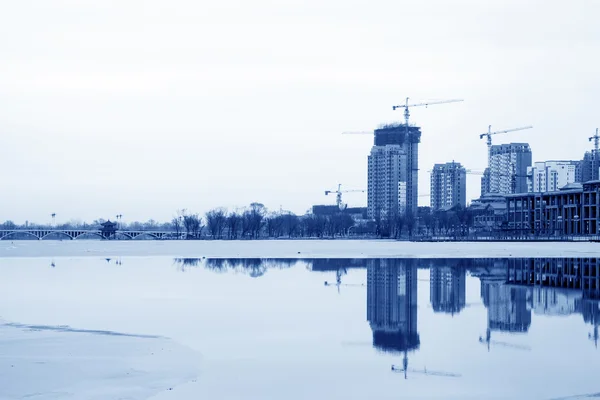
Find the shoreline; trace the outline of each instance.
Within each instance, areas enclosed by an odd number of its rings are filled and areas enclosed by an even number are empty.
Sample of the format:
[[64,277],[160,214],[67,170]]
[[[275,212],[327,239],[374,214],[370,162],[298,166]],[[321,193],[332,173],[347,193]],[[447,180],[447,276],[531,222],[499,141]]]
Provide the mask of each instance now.
[[600,257],[600,243],[582,242],[409,242],[390,240],[338,240],[268,240],[246,241],[213,240],[199,241],[62,241],[0,241],[0,259],[21,258],[84,257],[150,257],[241,258],[422,258],[502,258],[533,257]]

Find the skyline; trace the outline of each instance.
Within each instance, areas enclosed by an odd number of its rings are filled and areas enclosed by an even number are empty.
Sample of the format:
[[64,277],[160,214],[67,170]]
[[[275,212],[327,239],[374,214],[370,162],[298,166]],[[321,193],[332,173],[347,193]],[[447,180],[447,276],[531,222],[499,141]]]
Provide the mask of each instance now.
[[[497,1],[480,4],[469,1],[445,2],[438,0],[416,4],[379,1],[361,8],[362,2],[294,2],[283,5],[264,0],[249,5],[239,1],[209,2],[174,1],[167,9],[159,1],[120,1],[117,13],[109,3],[86,5],[64,0],[36,3],[36,8],[14,2],[0,18],[0,32],[11,41],[0,42],[0,123],[5,194],[0,199],[0,220],[46,222],[56,212],[58,224],[72,219],[91,220],[122,214],[125,220],[170,220],[178,208],[202,213],[220,205],[233,209],[258,201],[273,211],[282,208],[300,214],[314,204],[335,204],[335,198],[322,194],[339,184],[348,189],[365,189],[371,136],[343,136],[340,132],[370,130],[386,122],[402,121],[402,110],[391,110],[407,96],[414,102],[463,98],[465,103],[411,109],[411,122],[421,127],[419,194],[429,193],[429,170],[435,163],[460,162],[468,169],[483,170],[487,165],[487,147],[479,137],[491,123],[493,131],[531,124],[535,129],[494,136],[492,143],[529,142],[534,161],[581,159],[594,145],[588,141],[599,124],[592,108],[600,99],[600,79],[595,69],[600,48],[600,29],[592,18],[600,6],[579,0],[572,3]],[[480,175],[467,176],[467,201],[479,197]],[[366,194],[343,194],[350,206],[366,206]],[[420,205],[428,205],[429,198],[420,197]]]

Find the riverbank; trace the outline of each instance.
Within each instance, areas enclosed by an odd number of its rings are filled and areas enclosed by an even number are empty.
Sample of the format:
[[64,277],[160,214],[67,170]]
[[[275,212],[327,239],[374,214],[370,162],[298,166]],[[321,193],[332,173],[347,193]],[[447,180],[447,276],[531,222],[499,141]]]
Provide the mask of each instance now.
[[0,258],[25,257],[107,257],[152,256],[226,258],[418,258],[422,257],[435,258],[490,258],[513,257],[600,257],[600,243],[578,242],[436,242],[403,242],[387,240],[301,240],[213,241],[103,241],[99,240],[47,241],[0,241]]

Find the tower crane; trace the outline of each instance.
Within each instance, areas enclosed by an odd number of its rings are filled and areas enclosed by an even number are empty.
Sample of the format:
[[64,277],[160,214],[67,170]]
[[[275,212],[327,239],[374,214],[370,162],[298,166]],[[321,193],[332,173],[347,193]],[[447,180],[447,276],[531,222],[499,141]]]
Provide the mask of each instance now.
[[[407,150],[407,163],[410,169],[410,173],[408,173],[406,198],[407,200],[407,212],[409,213],[416,214],[417,209],[413,209],[413,201],[417,202],[418,184],[418,160],[414,160],[413,146],[408,146]],[[430,105],[452,103],[465,101],[462,99],[456,99],[419,103],[409,104],[409,97],[406,97],[405,104],[395,105],[391,108],[395,110],[400,108],[404,108],[404,113],[406,137],[408,141],[409,133],[409,117],[410,115],[409,108],[414,107],[424,106],[426,107]],[[416,193],[413,193],[413,188]]]
[[397,373],[404,373],[404,379],[408,379],[408,372],[414,373],[418,373],[431,376],[454,377],[461,377],[461,374],[452,372],[438,371],[427,370],[426,366],[422,370],[420,369],[408,368],[408,361],[407,352],[405,349],[403,357],[403,362],[402,366],[391,365],[391,371]]
[[405,104],[397,105],[393,106],[392,109],[395,110],[399,108],[404,108],[404,113],[405,123],[407,131],[408,131],[409,118],[410,114],[409,109],[411,107],[425,106],[426,107],[430,105],[441,104],[460,102],[465,101],[462,99],[453,99],[449,100],[437,101],[422,103],[417,103],[409,104],[409,96],[405,100]]
[[590,143],[593,139],[594,143],[594,148],[596,153],[598,153],[600,144],[600,139],[599,130],[600,129],[596,128],[596,132],[594,136],[590,137],[589,138]]
[[341,191],[341,184],[338,184],[338,186],[337,190],[326,190],[324,195],[328,195],[334,193],[336,194],[336,203],[338,207],[341,210],[343,210],[348,206],[342,202],[342,193],[362,192],[363,193],[367,191],[363,189],[345,190]]
[[[430,105],[443,104],[449,103],[460,102],[465,101],[462,99],[456,99],[437,101],[428,102],[422,103],[415,103],[409,104],[409,96],[405,100],[405,104],[391,106],[394,111],[400,108],[404,108],[404,116],[406,128],[407,132],[408,130],[410,113],[408,108],[415,107],[424,106],[426,107]],[[342,134],[373,134],[373,132],[365,131],[349,131],[345,132],[342,132]]]
[[492,139],[492,135],[503,133],[507,133],[517,131],[533,128],[531,125],[522,127],[515,128],[504,130],[496,131],[492,132],[491,129],[491,125],[489,125],[488,128],[488,132],[479,135],[481,140],[482,139],[487,136],[488,158],[488,167],[492,166],[491,165],[491,153]]

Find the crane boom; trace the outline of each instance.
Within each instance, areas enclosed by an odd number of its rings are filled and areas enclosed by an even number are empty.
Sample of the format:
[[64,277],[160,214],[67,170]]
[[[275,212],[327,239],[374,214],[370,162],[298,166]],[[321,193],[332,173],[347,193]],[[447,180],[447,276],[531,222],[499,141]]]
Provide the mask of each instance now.
[[533,128],[531,125],[522,127],[514,128],[510,129],[491,132],[491,125],[489,125],[488,128],[488,132],[479,135],[481,140],[482,139],[487,136],[487,142],[488,146],[492,146],[491,135],[493,135],[503,133],[507,133],[517,131]]
[[465,101],[462,99],[454,99],[430,102],[409,104],[409,96],[405,100],[405,104],[399,105],[395,105],[392,107],[394,111],[399,108],[404,108],[404,113],[405,123],[408,128],[410,112],[409,114],[409,108],[412,107],[424,106],[426,107],[430,105],[441,104],[460,102]]
[[366,190],[362,189],[341,190],[341,184],[338,184],[338,189],[336,190],[327,190],[325,191],[325,195],[327,195],[335,193],[336,195],[336,203],[338,207],[341,211],[345,208],[345,204],[342,201],[342,193],[364,192],[366,192]]

